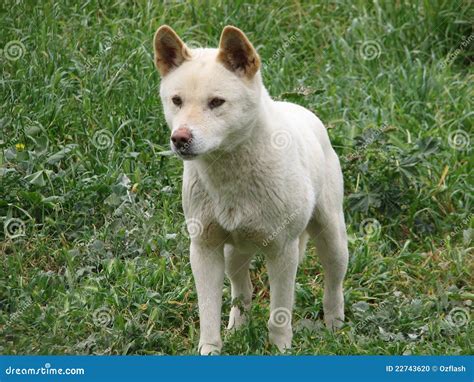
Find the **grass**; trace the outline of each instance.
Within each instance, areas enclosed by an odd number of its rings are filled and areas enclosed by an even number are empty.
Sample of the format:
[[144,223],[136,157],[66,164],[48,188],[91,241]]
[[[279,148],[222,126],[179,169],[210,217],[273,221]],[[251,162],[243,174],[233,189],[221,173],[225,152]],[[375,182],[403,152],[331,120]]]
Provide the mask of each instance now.
[[[1,41],[0,194],[0,244],[0,353],[10,354],[195,354],[198,340],[198,316],[180,196],[182,162],[165,154],[169,138],[158,96],[159,79],[152,62],[152,35],[158,26],[167,22],[191,45],[216,46],[223,26],[233,24],[245,31],[259,51],[265,65],[262,76],[273,97],[290,100],[314,110],[325,123],[343,165],[351,259],[345,285],[346,325],[334,335],[322,327],[322,274],[312,245],[297,275],[293,354],[472,354],[473,257],[471,244],[472,232],[473,159],[469,140],[472,136],[472,11],[466,1],[343,1],[289,2],[280,7],[271,2],[169,2],[123,1],[103,2],[3,1],[0,6]],[[267,342],[268,286],[263,259],[257,258],[253,266],[254,298],[249,325],[237,333],[224,335],[224,354],[278,354]],[[225,323],[230,306],[230,290],[226,282],[223,313]]]

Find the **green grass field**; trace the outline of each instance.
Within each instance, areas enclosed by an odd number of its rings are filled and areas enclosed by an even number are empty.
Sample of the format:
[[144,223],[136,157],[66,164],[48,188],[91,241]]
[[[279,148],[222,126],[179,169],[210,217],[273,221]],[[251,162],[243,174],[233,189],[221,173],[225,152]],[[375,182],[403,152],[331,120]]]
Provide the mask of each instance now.
[[[152,62],[152,37],[158,26],[169,23],[190,46],[216,46],[223,26],[231,23],[247,33],[262,57],[264,82],[272,96],[301,104],[315,112],[328,127],[331,140],[340,157],[345,179],[345,210],[350,238],[350,264],[345,284],[346,326],[332,334],[322,326],[322,272],[312,244],[298,273],[293,324],[295,332],[292,354],[471,354],[473,346],[473,208],[472,104],[473,96],[473,10],[468,1],[363,1],[217,2],[87,1],[3,1],[0,5],[0,106],[0,354],[196,354],[199,322],[180,195],[182,161],[167,154],[169,135],[158,96],[159,77]],[[257,257],[253,265],[254,299],[248,327],[224,337],[224,354],[278,354],[267,340],[268,284],[263,258]],[[229,285],[225,282],[223,320],[225,324],[231,303]]]

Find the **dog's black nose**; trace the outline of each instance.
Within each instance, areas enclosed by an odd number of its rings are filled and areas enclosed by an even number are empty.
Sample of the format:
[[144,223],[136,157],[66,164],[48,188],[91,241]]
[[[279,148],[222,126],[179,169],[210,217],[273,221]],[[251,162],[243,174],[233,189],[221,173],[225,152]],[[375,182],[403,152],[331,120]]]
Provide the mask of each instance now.
[[191,132],[188,128],[180,127],[173,133],[171,137],[171,141],[172,141],[174,146],[179,150],[186,150],[189,146],[190,145],[192,140],[192,136]]

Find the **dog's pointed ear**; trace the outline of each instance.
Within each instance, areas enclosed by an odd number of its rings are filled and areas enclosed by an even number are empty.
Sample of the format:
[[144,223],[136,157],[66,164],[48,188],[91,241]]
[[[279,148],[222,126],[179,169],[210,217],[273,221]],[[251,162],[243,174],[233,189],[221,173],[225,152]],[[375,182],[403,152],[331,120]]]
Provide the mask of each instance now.
[[191,55],[187,47],[172,28],[166,25],[163,25],[157,29],[154,38],[154,59],[155,65],[162,77],[169,73],[172,69],[177,67],[182,64],[186,60],[191,59]]
[[219,46],[219,51],[217,59],[229,70],[235,72],[240,75],[244,75],[248,78],[252,78],[256,74],[260,67],[260,59],[255,49],[244,33],[238,28],[231,26],[226,26],[221,34]]

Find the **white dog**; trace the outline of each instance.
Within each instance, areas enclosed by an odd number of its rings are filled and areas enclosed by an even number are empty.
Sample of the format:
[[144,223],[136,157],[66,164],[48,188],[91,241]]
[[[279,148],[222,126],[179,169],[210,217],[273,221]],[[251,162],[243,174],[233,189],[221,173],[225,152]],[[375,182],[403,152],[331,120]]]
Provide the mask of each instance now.
[[292,339],[291,314],[294,302],[295,277],[299,260],[304,253],[308,238],[313,236],[324,271],[325,283],[323,305],[326,325],[332,329],[340,326],[344,319],[343,282],[347,267],[348,257],[346,230],[343,212],[343,180],[339,162],[322,122],[311,112],[296,104],[273,101],[262,83],[259,56],[243,32],[232,26],[224,27],[218,49],[189,49],[168,25],[157,29],[154,40],[155,64],[162,77],[160,92],[166,120],[171,130],[172,150],[185,160],[182,196],[187,225],[191,237],[190,260],[197,291],[200,317],[200,334],[199,349],[201,354],[218,354],[221,350],[221,312],[224,272],[230,279],[233,299],[240,299],[241,304],[231,308],[228,329],[236,329],[245,322],[245,310],[249,309],[252,296],[252,287],[248,265],[256,251],[265,255],[269,275],[271,296],[268,326],[270,341],[282,351],[290,348]]

